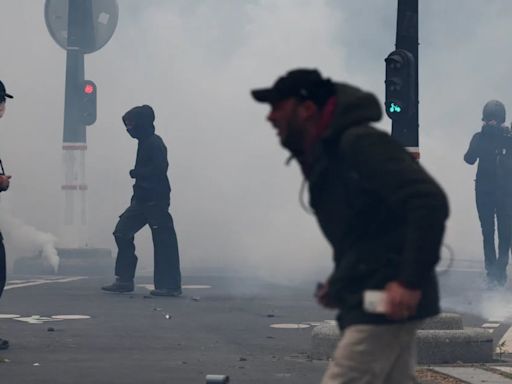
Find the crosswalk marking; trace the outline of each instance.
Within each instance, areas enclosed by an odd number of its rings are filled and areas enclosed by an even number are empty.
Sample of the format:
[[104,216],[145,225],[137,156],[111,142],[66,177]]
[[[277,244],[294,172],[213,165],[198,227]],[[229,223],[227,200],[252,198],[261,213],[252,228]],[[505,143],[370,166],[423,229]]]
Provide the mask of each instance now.
[[24,287],[39,285],[43,284],[56,283],[61,283],[75,281],[83,279],[86,279],[86,277],[68,277],[66,278],[59,278],[43,279],[39,279],[24,281],[14,281],[14,285],[11,281],[7,282],[10,283],[5,288],[5,290]]

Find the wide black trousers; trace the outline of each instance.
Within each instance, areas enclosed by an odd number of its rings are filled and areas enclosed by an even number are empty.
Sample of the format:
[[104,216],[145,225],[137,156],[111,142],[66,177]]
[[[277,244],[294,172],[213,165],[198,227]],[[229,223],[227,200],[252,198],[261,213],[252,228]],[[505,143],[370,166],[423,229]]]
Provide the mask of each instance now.
[[161,202],[139,203],[133,200],[131,204],[121,215],[113,233],[118,249],[115,270],[115,274],[123,281],[133,280],[138,259],[135,253],[134,235],[147,224],[151,229],[154,248],[154,284],[156,289],[181,289],[181,275],[177,240],[172,217],[169,212],[169,202]]
[[[486,272],[489,278],[499,280],[506,281],[506,270],[509,259],[509,250],[511,245],[512,235],[512,217],[511,202],[512,196],[500,196],[493,190],[476,187],[476,204],[482,232],[483,240],[483,246]],[[495,239],[496,225],[497,223],[498,251],[496,253]]]

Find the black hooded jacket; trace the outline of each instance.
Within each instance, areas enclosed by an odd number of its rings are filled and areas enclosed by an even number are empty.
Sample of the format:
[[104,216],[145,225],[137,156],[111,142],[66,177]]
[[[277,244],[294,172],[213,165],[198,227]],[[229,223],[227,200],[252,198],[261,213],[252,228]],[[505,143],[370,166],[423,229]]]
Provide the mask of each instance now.
[[435,266],[438,261],[448,210],[447,200],[443,191],[411,155],[397,142],[387,134],[369,126],[369,122],[381,120],[381,108],[375,96],[345,84],[337,84],[336,105],[333,118],[326,134],[313,149],[309,163],[307,175],[310,191],[310,204],[316,215],[322,230],[334,249],[335,269],[329,280],[329,297],[341,310],[338,319],[341,328],[354,324],[376,324],[393,322],[383,315],[369,314],[363,310],[363,291],[368,290],[382,290],[388,282],[399,281],[406,287],[422,290],[422,297],[415,316],[408,320],[426,318],[439,313],[439,300]]
[[133,200],[140,203],[155,202],[169,202],[171,189],[167,173],[168,168],[167,149],[161,137],[155,134],[154,120],[155,116],[152,108],[147,105],[131,108],[123,117],[123,121],[126,126],[128,122],[132,125],[132,129],[127,129],[130,135],[138,140],[138,145],[135,166],[130,172],[130,176],[136,180],[133,186]]
[[502,125],[500,126],[496,125],[484,124],[480,132],[477,132],[472,138],[468,149],[464,157],[465,162],[471,165],[478,161],[478,165],[475,183],[476,188],[483,192],[487,192],[493,196],[505,197],[507,200],[512,193],[512,134],[509,127]]

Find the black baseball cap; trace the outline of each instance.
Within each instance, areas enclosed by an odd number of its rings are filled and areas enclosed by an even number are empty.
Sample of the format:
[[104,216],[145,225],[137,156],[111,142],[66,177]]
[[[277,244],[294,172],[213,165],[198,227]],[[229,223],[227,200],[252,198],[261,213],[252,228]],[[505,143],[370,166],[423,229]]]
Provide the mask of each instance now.
[[13,98],[13,96],[7,93],[6,90],[5,86],[1,80],[0,83],[0,100],[7,98]]
[[329,96],[334,95],[334,85],[330,79],[323,78],[320,72],[315,69],[295,69],[288,72],[283,76],[279,77],[272,87],[260,89],[252,90],[251,93],[254,99],[259,102],[270,103],[274,103],[292,97],[304,100],[311,100],[319,105],[323,105]]

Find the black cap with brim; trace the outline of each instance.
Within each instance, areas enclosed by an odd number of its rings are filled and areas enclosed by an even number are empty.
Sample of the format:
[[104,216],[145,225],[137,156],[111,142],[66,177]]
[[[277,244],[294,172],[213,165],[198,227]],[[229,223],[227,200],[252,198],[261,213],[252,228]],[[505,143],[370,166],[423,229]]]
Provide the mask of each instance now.
[[318,70],[301,68],[290,71],[276,80],[273,86],[269,88],[256,89],[251,92],[254,99],[259,102],[274,103],[284,100],[291,97],[306,100],[318,101],[318,96],[319,90],[331,85],[331,81],[323,78]]
[[0,99],[11,98],[12,100],[13,96],[7,93],[6,90],[5,86],[1,80],[0,83]]
[[270,103],[275,102],[279,100],[279,97],[273,88],[267,88],[265,89],[260,89],[252,90],[251,93],[253,97],[256,101],[266,103]]

